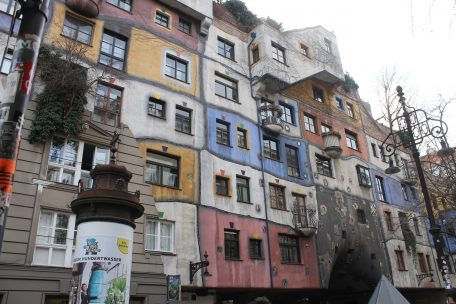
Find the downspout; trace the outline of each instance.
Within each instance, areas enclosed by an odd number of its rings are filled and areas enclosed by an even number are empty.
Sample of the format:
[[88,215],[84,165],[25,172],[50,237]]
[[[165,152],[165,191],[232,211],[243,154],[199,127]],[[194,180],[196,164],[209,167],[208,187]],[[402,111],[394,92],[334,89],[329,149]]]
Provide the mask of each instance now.
[[[265,218],[267,243],[268,259],[269,266],[270,284],[270,288],[273,288],[273,276],[271,254],[270,241],[269,224],[267,202],[266,198],[265,181],[264,161],[263,149],[260,148],[261,167],[262,181],[263,192],[264,202]],[[262,141],[261,120],[261,116],[258,110],[260,105],[259,103],[259,99],[253,95],[253,85],[252,72],[251,59],[250,48],[256,37],[256,33],[252,31],[251,36],[251,40],[247,47],[248,56],[249,76],[250,89],[251,93],[251,97],[255,100],[257,109],[257,120],[258,138],[260,144]]]

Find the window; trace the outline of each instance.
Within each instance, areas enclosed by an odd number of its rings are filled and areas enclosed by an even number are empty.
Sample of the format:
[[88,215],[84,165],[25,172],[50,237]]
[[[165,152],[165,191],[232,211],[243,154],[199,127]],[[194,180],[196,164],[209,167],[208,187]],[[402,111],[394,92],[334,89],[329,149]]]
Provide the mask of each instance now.
[[260,59],[259,47],[257,46],[256,46],[252,48],[252,60],[253,62],[251,63],[255,63],[259,61]]
[[322,134],[331,132],[332,127],[323,123],[321,125],[321,132]]
[[308,221],[310,220],[307,213],[308,213],[306,203],[306,196],[294,193],[293,192],[293,197],[295,201],[294,203],[294,207],[296,211],[296,224],[298,228],[305,228],[310,226],[312,224]]
[[182,60],[167,53],[166,58],[165,75],[177,80],[184,82],[187,82],[187,72],[188,62]]
[[287,235],[281,235],[280,233],[278,237],[279,239],[279,244],[281,255],[281,262],[284,263],[300,263],[299,237]]
[[179,188],[179,160],[178,158],[165,155],[150,151],[148,151],[147,154],[146,169],[145,176],[146,182],[162,186],[167,186],[175,188]]
[[325,38],[324,41],[324,46],[325,50],[327,53],[332,54],[332,43],[329,39]]
[[185,33],[189,35],[191,35],[191,23],[181,18],[179,18],[178,30]]
[[97,87],[95,99],[94,110],[92,114],[92,120],[106,124],[112,126],[117,126],[120,121],[120,115],[122,95],[122,91],[120,88],[109,85],[110,84],[99,83]]
[[191,110],[178,106],[176,106],[175,121],[175,130],[185,133],[190,134],[191,132]]
[[121,70],[123,70],[127,40],[128,39],[119,35],[105,30],[103,34],[102,44],[101,46],[100,57],[99,62],[105,65]]
[[358,145],[357,135],[354,133],[350,132],[347,130],[345,130],[346,140],[347,147],[348,147],[354,150],[359,150]]
[[149,98],[148,107],[148,114],[153,116],[161,118],[165,118],[166,116],[166,109],[165,102],[155,98],[151,97]]
[[242,148],[247,149],[247,130],[241,128],[237,128],[237,143],[238,147]]
[[281,186],[271,184],[269,185],[270,199],[270,203],[272,208],[280,209],[282,210],[286,210],[285,193],[285,188]]
[[357,166],[356,166],[358,177],[359,183],[361,186],[370,187],[372,186],[371,181],[370,174],[370,170],[367,168],[359,165]]
[[353,105],[349,103],[346,104],[347,108],[347,112],[350,117],[352,118],[356,117],[354,115],[354,112]]
[[233,60],[235,59],[234,48],[234,44],[226,40],[219,37],[218,38],[218,54],[226,58]]
[[316,154],[316,161],[317,171],[319,174],[327,176],[332,177],[332,173],[331,160],[328,158]]
[[381,159],[383,162],[387,162],[385,152],[384,154],[384,149],[383,147],[379,147],[380,155]]
[[407,191],[407,186],[403,184],[401,184],[401,188],[403,197],[403,199],[408,201],[409,199]]
[[[339,97],[337,97],[335,98],[336,102],[336,107],[341,110],[344,110],[344,106],[343,99]],[[348,107],[348,102],[347,105]]]
[[130,12],[131,10],[131,1],[129,0],[107,0],[107,2],[116,6],[126,11]]
[[49,155],[47,174],[46,179],[50,181],[72,185],[77,185],[80,179],[81,179],[85,188],[90,188],[92,181],[90,175],[90,171],[96,164],[107,164],[109,160],[109,150],[105,148],[101,148],[91,144],[55,136],[52,139]]
[[249,179],[245,177],[237,176],[236,179],[237,198],[237,202],[248,203],[250,203],[250,200]]
[[282,109],[282,113],[281,120],[290,124],[294,124],[294,111],[292,106],[286,104],[280,103],[280,108]]
[[281,63],[286,63],[285,53],[285,49],[279,45],[273,42],[271,43],[272,49],[272,56],[273,58]]
[[314,99],[319,102],[323,103],[325,100],[324,95],[324,91],[322,89],[315,86],[312,86],[313,96]]
[[315,124],[315,118],[307,114],[304,114],[304,124],[305,130],[310,131],[308,132],[316,133]]
[[301,43],[300,44],[300,49],[303,55],[304,55],[310,58],[310,54],[309,49],[305,44]]
[[251,259],[263,259],[263,249],[262,240],[260,239],[249,239],[249,254]]
[[376,186],[378,195],[378,199],[383,202],[386,202],[385,192],[384,188],[383,179],[382,177],[376,176],[375,178],[376,182]]
[[374,157],[378,158],[377,145],[375,143],[371,143],[372,152]]
[[[10,15],[13,15],[14,12],[15,0],[0,0],[0,11],[4,12]],[[18,4],[18,10],[20,7],[19,2]]]
[[155,19],[155,23],[162,26],[166,28],[169,28],[169,16],[159,11],[156,11]]
[[393,231],[394,230],[393,225],[392,215],[390,211],[384,211],[386,226],[387,224],[387,228],[389,231]]
[[149,251],[174,252],[174,224],[171,222],[162,221],[151,219],[146,219],[145,236],[145,250]]
[[357,211],[357,217],[358,223],[366,224],[367,223],[365,213],[363,209],[359,209],[355,210]]
[[[426,254],[426,259],[429,271],[432,271],[433,269],[432,267],[431,258],[429,254]],[[450,267],[451,269],[451,266]]]
[[298,149],[287,145],[285,147],[286,152],[287,164],[287,170],[288,176],[297,177],[301,176],[300,175],[299,168],[298,153]]
[[228,230],[224,230],[224,236],[225,254],[225,258],[228,259],[240,259],[239,242],[239,233],[238,231]]
[[263,139],[264,157],[274,160],[279,160],[278,141],[264,137]]
[[419,221],[417,217],[415,217],[414,216],[413,221],[414,226],[415,234],[419,236],[420,235],[421,235],[419,224]]
[[423,253],[417,253],[418,260],[420,268],[420,272],[423,273],[427,273],[428,271],[425,258]]
[[217,119],[216,122],[216,143],[221,144],[229,146],[230,144],[230,124],[221,120]]
[[216,194],[224,196],[228,196],[229,194],[229,179],[225,177],[220,176],[216,176]]
[[401,271],[406,271],[404,259],[403,255],[403,251],[401,250],[395,250],[396,257],[397,269]]
[[13,56],[13,49],[8,48],[8,49],[5,54],[1,63],[0,73],[7,74],[9,74],[11,67]]
[[71,267],[72,263],[72,257],[75,235],[75,215],[58,212],[41,210],[38,226],[36,240],[36,244],[33,259],[33,264],[66,267]]
[[222,74],[216,73],[215,76],[215,94],[222,97],[232,100],[237,101],[238,99],[238,87],[237,82],[221,75]]
[[65,17],[62,34],[63,35],[74,40],[87,44],[91,43],[93,29],[93,25],[77,18],[72,16],[73,15],[66,14]]

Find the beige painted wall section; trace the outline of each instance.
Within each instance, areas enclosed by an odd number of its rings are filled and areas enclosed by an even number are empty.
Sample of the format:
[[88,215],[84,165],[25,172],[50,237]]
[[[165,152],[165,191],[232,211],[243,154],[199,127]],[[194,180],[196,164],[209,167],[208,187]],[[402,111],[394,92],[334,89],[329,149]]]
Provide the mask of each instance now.
[[[55,0],[54,5],[53,18],[52,18],[46,33],[44,40],[45,43],[50,44],[62,43],[66,38],[61,34],[62,32],[65,17],[65,13],[68,12],[73,14],[79,18],[93,24],[94,25],[93,30],[92,40],[90,45],[86,45],[86,55],[88,59],[94,62],[98,62],[99,57],[99,53],[103,31],[104,22],[102,20],[86,18],[74,13],[63,4],[56,1]],[[81,43],[81,45],[85,45]]]
[[[150,33],[138,29],[132,28],[131,34],[131,38],[128,57],[128,72],[133,75],[162,83],[172,89],[196,96],[199,96],[199,87],[197,75],[198,69],[198,57],[194,54],[188,52],[183,48],[168,42]],[[165,60],[167,52],[188,62],[188,84],[169,77],[164,74]]]
[[[151,185],[152,190],[155,201],[183,201],[195,203],[198,201],[197,192],[198,194],[198,187],[199,175],[197,170],[198,166],[198,155],[196,151],[186,148],[179,147],[168,143],[146,142],[140,142],[139,147],[145,163],[147,156],[147,151],[155,151],[179,158],[179,188],[177,189],[169,187],[155,185]],[[164,151],[166,146],[166,152]]]

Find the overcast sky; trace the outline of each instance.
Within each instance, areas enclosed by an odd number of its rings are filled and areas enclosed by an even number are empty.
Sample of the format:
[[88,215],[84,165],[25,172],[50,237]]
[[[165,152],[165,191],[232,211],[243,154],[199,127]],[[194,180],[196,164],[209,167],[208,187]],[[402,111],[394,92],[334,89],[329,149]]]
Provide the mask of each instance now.
[[[321,25],[336,34],[339,49],[344,70],[351,74],[360,87],[359,91],[362,99],[371,103],[375,118],[382,116],[378,107],[378,97],[375,79],[385,66],[395,66],[397,70],[408,78],[408,83],[416,91],[418,104],[423,107],[428,107],[436,101],[440,93],[446,100],[456,96],[456,0],[315,0],[311,1],[299,0],[244,0],[248,7],[259,17],[269,16],[283,23],[285,30]],[[450,124],[449,139],[452,145],[456,145],[456,100],[447,112],[445,120]],[[406,97],[408,92],[404,86]]]

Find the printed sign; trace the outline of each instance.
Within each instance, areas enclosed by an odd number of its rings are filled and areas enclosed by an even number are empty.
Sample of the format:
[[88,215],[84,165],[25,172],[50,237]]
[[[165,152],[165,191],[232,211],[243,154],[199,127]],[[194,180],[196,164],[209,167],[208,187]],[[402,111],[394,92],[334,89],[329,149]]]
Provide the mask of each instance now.
[[88,222],[79,224],[75,252],[73,260],[72,300],[72,304],[93,304],[97,303],[110,304],[129,304],[129,290],[131,269],[133,229],[128,225],[106,222]]

